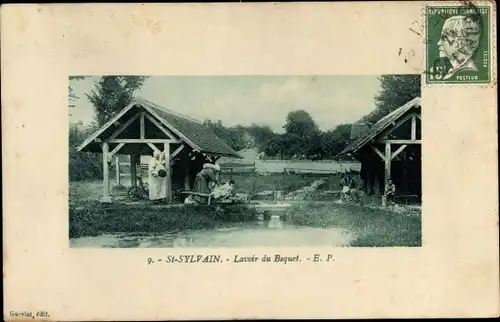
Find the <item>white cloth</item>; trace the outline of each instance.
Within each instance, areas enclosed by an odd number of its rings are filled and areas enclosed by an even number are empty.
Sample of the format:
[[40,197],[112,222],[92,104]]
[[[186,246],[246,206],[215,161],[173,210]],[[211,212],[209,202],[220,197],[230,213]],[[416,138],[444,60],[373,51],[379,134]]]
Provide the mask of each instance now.
[[230,195],[232,191],[233,188],[232,187],[229,183],[225,183],[225,184],[214,188],[212,195],[215,199],[218,199],[222,197],[226,197]]
[[204,164],[203,165],[204,170],[206,168],[211,168],[217,171],[220,171],[221,169],[219,165],[217,164],[206,163]]
[[163,178],[158,176],[158,171],[161,169],[165,169],[164,165],[162,164],[161,160],[157,160],[153,157],[150,161],[148,169],[149,191],[149,199],[154,200],[165,199],[167,196],[167,182],[168,178],[166,177]]

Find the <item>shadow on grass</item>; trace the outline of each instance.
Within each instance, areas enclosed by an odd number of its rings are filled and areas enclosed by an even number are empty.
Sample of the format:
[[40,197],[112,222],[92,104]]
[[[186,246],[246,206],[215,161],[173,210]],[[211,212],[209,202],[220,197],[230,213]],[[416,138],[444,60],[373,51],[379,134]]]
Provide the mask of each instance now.
[[355,205],[349,205],[326,203],[305,203],[305,204],[294,206],[286,211],[286,215],[293,224],[302,226],[319,227],[338,227],[346,229],[352,232],[356,236],[350,246],[359,247],[395,247],[399,246],[416,247],[421,246],[421,216],[417,214],[403,213],[398,213],[381,209],[371,208]]

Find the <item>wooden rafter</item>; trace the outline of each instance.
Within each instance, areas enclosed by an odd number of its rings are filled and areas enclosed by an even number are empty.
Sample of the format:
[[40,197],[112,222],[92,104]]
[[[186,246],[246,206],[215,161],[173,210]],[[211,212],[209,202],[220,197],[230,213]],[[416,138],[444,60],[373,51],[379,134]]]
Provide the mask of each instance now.
[[400,146],[393,154],[392,152],[391,159],[392,159],[396,158],[398,154],[400,154],[407,146],[408,145],[404,145]]
[[[411,119],[418,114],[414,113],[410,113],[398,121],[392,123],[393,127],[389,129],[381,136],[386,137],[392,133],[399,128],[405,123],[409,120]],[[381,140],[380,140],[378,141],[383,141]]]
[[161,152],[155,145],[151,143],[147,143],[147,144],[150,148],[159,153],[161,153]]
[[109,152],[110,158],[114,156],[125,144],[126,143],[119,143],[110,153]]
[[185,146],[183,143],[182,145],[181,145],[171,154],[171,158],[173,159],[182,151]]
[[411,140],[416,140],[416,132],[417,128],[416,121],[416,115],[413,115],[411,121]]
[[166,129],[163,125],[151,116],[150,115],[146,115],[146,118],[151,122],[166,135],[171,139],[174,140],[176,140],[176,138],[174,134],[170,131]]
[[141,112],[140,117],[140,138],[143,139],[145,138],[145,112]]
[[114,139],[121,133],[133,122],[140,116],[140,113],[136,113],[133,117],[131,117],[128,121],[121,125],[118,129],[114,131],[111,135],[106,141],[109,141]]
[[421,140],[417,140],[395,139],[383,139],[376,142],[381,143],[399,144],[421,144]]
[[113,143],[166,143],[164,142],[173,143],[182,143],[178,140],[160,139],[113,139],[106,142]]
[[372,144],[371,147],[382,159],[383,160],[385,160],[385,157],[383,153],[374,146]]

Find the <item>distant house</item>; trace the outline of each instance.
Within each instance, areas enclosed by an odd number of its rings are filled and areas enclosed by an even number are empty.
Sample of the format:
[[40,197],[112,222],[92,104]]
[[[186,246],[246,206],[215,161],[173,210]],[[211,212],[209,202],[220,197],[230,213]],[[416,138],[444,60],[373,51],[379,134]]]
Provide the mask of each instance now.
[[364,188],[368,194],[379,194],[383,192],[385,183],[390,177],[395,184],[400,194],[413,194],[421,197],[421,99],[417,97],[385,116],[368,129],[362,125],[355,125],[351,133],[354,141],[335,157],[339,158],[349,155],[361,162],[361,177],[365,183]]
[[102,153],[104,174],[103,181],[103,201],[111,201],[109,190],[109,164],[113,156],[118,154],[129,155],[131,164],[131,185],[137,185],[137,165],[142,155],[152,155],[154,151],[165,152],[167,163],[171,165],[167,169],[168,190],[167,195],[169,200],[172,201],[172,189],[184,190],[189,190],[193,183],[196,173],[202,169],[202,165],[207,162],[214,163],[221,157],[242,158],[231,147],[200,122],[189,117],[181,115],[165,108],[143,99],[135,99],[115,116],[83,142],[76,150],[81,151]]

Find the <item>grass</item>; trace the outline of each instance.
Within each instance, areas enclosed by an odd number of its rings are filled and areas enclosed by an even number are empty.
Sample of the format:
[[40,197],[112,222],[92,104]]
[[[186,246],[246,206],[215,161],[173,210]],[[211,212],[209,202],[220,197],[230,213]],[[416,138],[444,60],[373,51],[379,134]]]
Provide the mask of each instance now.
[[179,207],[168,207],[121,204],[104,204],[97,201],[88,201],[79,205],[73,203],[69,209],[69,237],[74,238],[86,236],[95,236],[112,233],[155,233],[172,232],[189,229],[213,228],[231,222],[240,222],[256,219],[256,212],[246,208],[234,206],[221,208],[191,205]]
[[399,213],[382,209],[364,207],[355,205],[323,203],[307,203],[290,208],[286,212],[287,219],[296,225],[315,227],[342,227],[354,233],[355,237],[350,246],[359,247],[388,247],[403,246],[416,247],[421,246],[421,218],[418,214],[407,212],[403,213]]
[[338,190],[339,188],[340,179],[333,175],[325,174],[302,174],[298,173],[294,174],[275,174],[263,175],[255,173],[234,173],[231,175],[224,173],[222,175],[222,181],[234,180],[236,189],[246,191],[250,193],[255,193],[265,191],[281,190],[287,193],[294,191],[311,184],[316,180],[320,179],[324,179],[328,182],[320,189],[329,190]]

